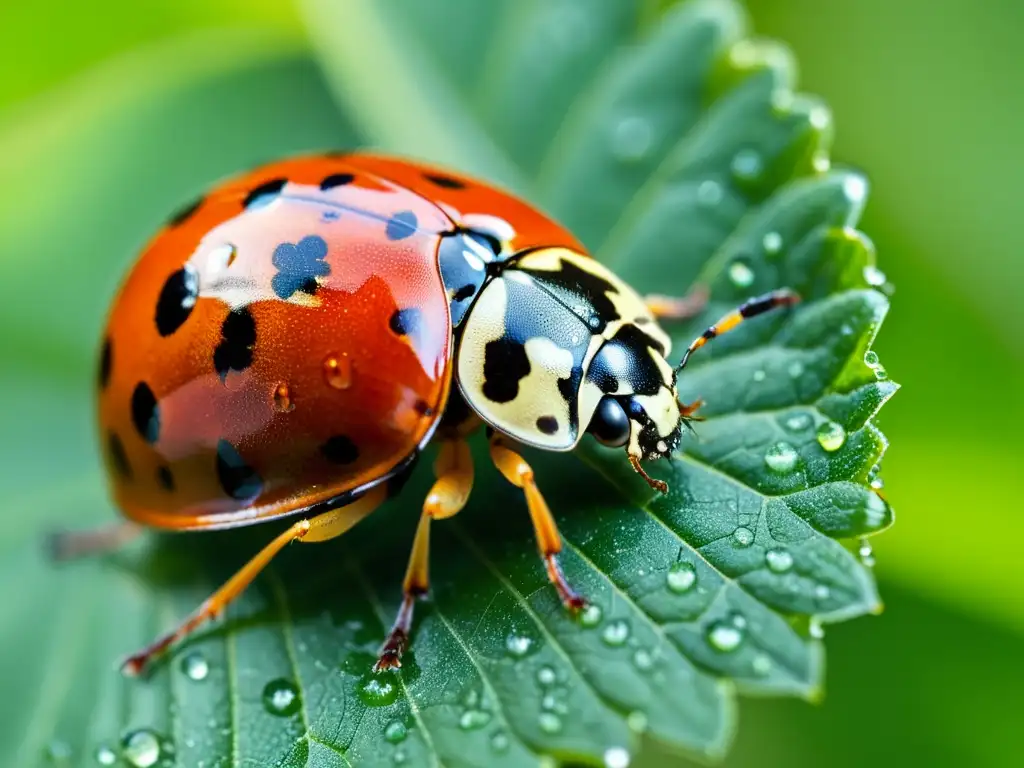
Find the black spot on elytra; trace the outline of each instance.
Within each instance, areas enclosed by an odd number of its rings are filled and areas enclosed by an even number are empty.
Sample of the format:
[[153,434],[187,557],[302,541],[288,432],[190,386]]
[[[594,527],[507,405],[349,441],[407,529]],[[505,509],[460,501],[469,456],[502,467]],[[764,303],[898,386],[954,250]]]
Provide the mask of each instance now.
[[168,221],[168,226],[173,227],[179,226],[189,219],[197,211],[204,201],[202,196],[181,208],[172,215]]
[[109,432],[107,440],[107,444],[108,454],[114,469],[123,479],[128,480],[132,479],[132,470],[123,444],[117,433]]
[[350,184],[355,178],[353,174],[349,173],[335,173],[324,178],[320,183],[320,190],[327,191],[336,187]]
[[247,307],[229,313],[223,322],[221,329],[222,339],[214,351],[213,360],[215,369],[223,382],[230,371],[243,371],[252,364],[256,337],[255,321]]
[[101,389],[105,388],[109,382],[112,369],[113,357],[112,341],[108,336],[104,341],[101,352],[99,370],[99,385]]
[[394,311],[389,320],[389,327],[394,334],[401,336],[411,336],[415,337],[418,333],[422,326],[422,313],[420,309],[411,306],[410,308],[398,309]]
[[512,401],[518,394],[520,380],[528,375],[531,368],[524,345],[505,336],[486,343],[483,371],[484,375],[483,393],[491,402],[503,403]]
[[226,494],[234,499],[243,500],[255,498],[262,491],[262,480],[257,472],[243,459],[234,446],[226,440],[222,439],[218,441],[216,455],[216,470],[221,485]]
[[536,421],[537,429],[544,434],[551,435],[555,434],[558,430],[558,420],[553,416],[545,415],[540,417]]
[[452,296],[452,300],[458,302],[469,298],[473,296],[477,290],[477,286],[473,284],[466,284],[457,289]]
[[305,237],[297,243],[281,243],[276,247],[272,257],[272,263],[279,270],[271,280],[272,289],[279,298],[287,301],[297,290],[311,295],[316,293],[318,285],[316,277],[326,277],[332,269],[325,259],[329,250],[326,242],[321,236],[311,235]]
[[136,385],[131,398],[131,415],[134,426],[141,437],[150,444],[154,444],[159,440],[160,424],[160,418],[158,405],[154,393],[147,383],[141,382]]
[[576,386],[576,376],[572,375],[569,377],[557,379],[557,387],[562,398],[567,402],[573,402],[575,398]]
[[252,189],[246,196],[243,202],[243,207],[248,208],[261,207],[269,202],[280,193],[287,183],[287,179],[283,178],[278,178],[266,182]]
[[466,186],[462,181],[448,176],[437,174],[424,174],[424,178],[437,186],[448,189],[462,189]]
[[426,417],[434,415],[434,410],[425,400],[419,399],[415,401],[413,406],[415,411],[420,415]]
[[418,223],[416,215],[411,211],[403,211],[395,214],[388,221],[386,227],[386,235],[389,240],[399,240],[410,236],[416,231]]
[[157,470],[157,480],[162,489],[168,492],[173,492],[175,489],[175,483],[173,475],[169,467],[162,465]]
[[328,439],[320,448],[322,454],[331,462],[337,464],[350,464],[356,461],[359,457],[359,452],[357,447],[351,439],[343,435],[336,435]]
[[168,336],[175,332],[189,317],[198,297],[199,289],[199,280],[197,272],[190,265],[186,265],[167,278],[161,290],[156,306],[155,317],[156,326],[161,336]]

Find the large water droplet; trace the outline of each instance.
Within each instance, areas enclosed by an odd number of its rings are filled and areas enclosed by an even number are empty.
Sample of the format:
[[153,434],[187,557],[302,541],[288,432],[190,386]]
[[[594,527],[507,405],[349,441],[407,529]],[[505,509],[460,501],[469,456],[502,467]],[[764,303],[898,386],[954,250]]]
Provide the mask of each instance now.
[[394,744],[404,741],[407,736],[407,729],[404,723],[400,721],[392,721],[385,727],[384,736],[387,741]]
[[797,452],[793,446],[784,441],[780,441],[771,446],[767,451],[764,458],[765,464],[773,471],[782,473],[791,471],[795,467],[798,457]]
[[281,678],[270,681],[265,686],[262,693],[263,704],[267,712],[276,716],[289,716],[295,714],[300,708],[301,700],[297,687],[289,680]]
[[511,633],[506,638],[506,649],[509,655],[515,658],[520,658],[524,657],[530,652],[534,642],[532,638],[527,636]]
[[624,162],[635,162],[643,159],[650,151],[653,141],[653,131],[650,122],[644,118],[633,116],[619,121],[614,127],[611,139],[611,151],[616,158]]
[[780,252],[782,248],[783,242],[781,234],[773,231],[765,234],[762,240],[762,247],[767,255],[774,255]]
[[745,149],[738,152],[734,157],[731,164],[732,173],[739,179],[744,180],[752,180],[759,176],[763,169],[763,162],[761,157],[755,150],[749,149]]
[[628,768],[631,758],[629,753],[624,747],[612,747],[605,751],[603,757],[604,764],[606,768]]
[[785,428],[792,432],[800,432],[809,428],[813,422],[813,418],[809,413],[803,412],[797,412],[787,417],[784,422]]
[[755,537],[753,532],[748,528],[741,526],[733,530],[733,541],[739,546],[746,547],[753,543]]
[[206,679],[209,673],[209,665],[205,657],[200,652],[192,652],[183,657],[180,665],[183,672],[188,678],[194,681],[201,681]]
[[602,620],[603,613],[601,607],[591,602],[580,614],[580,622],[583,627],[590,628],[596,627]]
[[543,686],[553,685],[556,680],[556,674],[553,668],[545,665],[539,669],[536,676],[538,683]]
[[540,713],[538,720],[538,724],[540,728],[544,733],[551,734],[559,733],[562,729],[562,720],[556,713],[545,711]]
[[728,278],[733,285],[739,288],[746,288],[753,284],[755,277],[754,273],[752,269],[745,259],[737,258],[728,266]]
[[351,362],[347,355],[328,355],[323,362],[323,367],[325,379],[328,385],[339,390],[346,390],[352,385],[352,367]]
[[121,745],[123,758],[134,768],[149,768],[157,764],[161,756],[161,746],[159,737],[150,729],[138,729],[128,733],[123,737]]
[[744,629],[736,625],[733,620],[727,621],[717,621],[712,623],[707,630],[706,638],[709,644],[716,650],[723,652],[731,652],[736,650],[742,643],[745,637]]
[[705,180],[700,183],[697,189],[697,203],[705,207],[712,207],[719,204],[723,198],[723,190],[721,184],[713,180]]
[[697,578],[695,568],[692,563],[681,561],[673,564],[669,569],[666,576],[666,583],[669,590],[678,594],[682,594],[690,591],[696,583]]
[[98,764],[104,766],[114,765],[117,760],[117,753],[109,746],[104,744],[99,746],[95,753],[95,759]]
[[769,549],[765,555],[765,561],[768,568],[775,573],[784,573],[790,570],[793,565],[793,559],[792,555],[789,551],[782,549]]
[[602,641],[607,645],[614,647],[618,647],[624,645],[629,636],[630,630],[628,623],[624,620],[619,619],[610,622],[603,631],[601,637]]
[[500,753],[506,751],[509,746],[509,737],[502,731],[497,731],[491,736],[490,745],[493,750]]
[[879,358],[876,352],[872,350],[867,350],[864,354],[863,358],[865,363],[870,367],[876,367],[879,363]]
[[463,730],[474,730],[484,727],[492,718],[491,713],[481,710],[470,709],[462,713],[459,722],[459,728]]
[[357,689],[357,694],[362,701],[369,706],[385,706],[394,702],[399,694],[399,687],[393,670],[380,673],[375,673],[371,671],[363,677]]
[[833,452],[841,448],[845,441],[846,437],[845,429],[839,424],[834,422],[825,422],[818,427],[816,435],[818,442],[825,451]]

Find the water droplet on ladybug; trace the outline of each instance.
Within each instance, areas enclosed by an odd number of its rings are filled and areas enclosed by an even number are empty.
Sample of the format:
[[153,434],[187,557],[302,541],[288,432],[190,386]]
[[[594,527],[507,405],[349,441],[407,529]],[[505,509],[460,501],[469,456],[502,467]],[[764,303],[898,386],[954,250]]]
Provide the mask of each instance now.
[[346,390],[352,385],[352,368],[350,359],[344,355],[330,355],[324,360],[323,365],[325,379],[328,385],[338,390]]
[[276,384],[272,393],[272,397],[274,410],[280,413],[286,413],[292,411],[294,408],[289,386],[284,382]]

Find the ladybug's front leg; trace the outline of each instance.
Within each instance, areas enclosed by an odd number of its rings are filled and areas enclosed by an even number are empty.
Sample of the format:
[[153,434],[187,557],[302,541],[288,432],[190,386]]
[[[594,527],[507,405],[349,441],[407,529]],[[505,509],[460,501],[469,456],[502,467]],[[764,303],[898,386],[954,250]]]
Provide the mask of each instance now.
[[434,470],[437,480],[426,497],[414,541],[403,586],[403,601],[391,630],[382,647],[379,658],[374,667],[375,672],[400,667],[402,654],[408,645],[415,601],[429,590],[429,529],[432,520],[450,517],[459,512],[467,503],[473,484],[473,465],[469,446],[463,439],[443,441],[434,464]]
[[541,555],[544,561],[548,576],[558,593],[563,605],[572,612],[578,612],[586,606],[586,601],[568,583],[562,571],[557,557],[562,548],[561,538],[549,508],[535,482],[533,470],[523,458],[509,447],[496,433],[490,439],[490,454],[495,465],[505,478],[524,491],[528,507]]

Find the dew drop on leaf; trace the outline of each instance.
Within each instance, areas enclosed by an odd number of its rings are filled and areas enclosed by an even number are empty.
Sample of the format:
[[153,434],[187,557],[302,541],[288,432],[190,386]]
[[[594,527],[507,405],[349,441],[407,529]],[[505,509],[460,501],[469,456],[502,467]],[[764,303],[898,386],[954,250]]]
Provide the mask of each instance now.
[[769,469],[782,473],[791,471],[795,467],[798,457],[798,455],[794,447],[785,441],[780,441],[771,446],[766,452],[764,460]]
[[888,377],[886,369],[883,366],[879,365],[874,368],[874,373],[876,380],[884,380]]
[[808,626],[810,637],[814,639],[822,639],[824,636],[824,631],[822,623],[819,620],[812,617]]
[[765,561],[768,568],[775,573],[784,573],[790,570],[793,565],[793,557],[789,551],[782,549],[769,549],[765,555]]
[[865,539],[859,544],[858,555],[862,564],[869,568],[875,566],[875,558],[874,558],[872,545]]
[[150,729],[138,729],[128,733],[123,737],[121,745],[122,749],[122,755],[129,765],[135,768],[149,768],[157,764],[161,756],[161,746],[159,737]]
[[596,627],[601,621],[603,616],[602,610],[598,605],[591,603],[580,613],[580,622],[583,627],[590,628]]
[[403,722],[395,720],[389,723],[384,730],[384,736],[387,741],[394,744],[401,743],[407,737],[407,729]]
[[506,636],[506,650],[511,657],[518,658],[525,657],[531,650],[534,643],[533,639],[524,635],[518,635],[513,633]]
[[752,180],[759,176],[763,169],[763,161],[756,151],[749,149],[745,149],[738,152],[734,157],[730,166],[733,174],[737,179],[744,180]]
[[730,265],[728,269],[728,276],[731,283],[738,288],[746,288],[753,284],[755,276],[752,269],[745,259],[737,258]]
[[404,750],[399,749],[395,751],[392,757],[393,764],[399,765],[404,764],[407,759],[407,755]]
[[744,629],[736,625],[734,621],[715,621],[709,626],[706,636],[709,645],[716,650],[723,652],[731,652],[736,650],[742,643],[745,637]]
[[558,734],[562,729],[562,720],[558,715],[552,712],[545,711],[540,713],[538,720],[538,724],[541,730],[547,734]]
[[697,203],[706,207],[712,207],[719,204],[723,197],[723,192],[722,187],[717,181],[711,180],[705,180],[698,185],[697,194]]
[[830,596],[831,592],[829,586],[822,584],[820,584],[815,587],[815,596],[819,599],[826,599]]
[[605,768],[628,768],[631,758],[630,754],[625,748],[619,747],[612,747],[605,751],[603,757]]
[[95,759],[98,764],[102,766],[107,766],[114,765],[117,760],[117,755],[113,749],[107,745],[100,745],[95,752]]
[[200,652],[193,652],[184,656],[181,662],[181,669],[188,678],[194,681],[201,681],[206,679],[209,673],[209,665],[205,657]]
[[839,424],[835,422],[825,422],[819,426],[816,434],[818,442],[825,451],[833,452],[841,448],[845,441],[846,437],[846,433],[843,427]]
[[490,743],[491,748],[496,752],[501,753],[507,751],[509,744],[509,740],[507,735],[502,731],[497,731],[491,736]]
[[762,245],[766,254],[771,255],[777,254],[782,249],[783,241],[781,234],[773,231],[765,234],[762,240]]
[[876,367],[879,363],[879,358],[876,352],[869,350],[864,353],[864,363],[870,367]]
[[788,366],[787,371],[792,378],[796,379],[802,376],[805,370],[802,362],[798,361],[794,361]]
[[642,734],[646,732],[648,727],[648,719],[645,713],[638,710],[634,710],[627,715],[627,726],[633,733]]
[[375,673],[371,671],[363,677],[357,689],[357,694],[362,701],[369,706],[385,706],[391,704],[398,698],[399,688],[395,679],[394,671],[388,671],[381,673]]
[[644,649],[637,649],[633,655],[633,663],[636,668],[641,671],[646,671],[651,669],[654,664],[654,658],[650,652]]
[[284,678],[278,678],[267,683],[262,692],[262,699],[266,712],[276,716],[291,716],[299,710],[301,702],[299,693],[294,683]]
[[771,660],[766,654],[757,654],[752,661],[752,669],[755,674],[762,677],[766,676],[771,672],[772,664]]
[[752,377],[755,382],[761,382],[765,380],[766,376],[766,372],[763,369],[759,369],[754,372]]
[[649,121],[640,117],[633,116],[620,120],[613,128],[611,140],[611,152],[619,160],[625,162],[635,162],[643,159],[649,152],[652,145],[653,131]]
[[870,265],[863,268],[863,275],[866,282],[873,287],[879,287],[884,285],[887,279],[884,273],[874,265]]
[[630,629],[628,623],[624,620],[619,619],[611,622],[606,626],[601,635],[602,641],[607,645],[613,647],[621,647],[627,640],[630,633]]
[[801,432],[810,427],[813,422],[813,418],[809,413],[803,412],[798,412],[787,417],[784,422],[785,428],[792,432]]
[[46,758],[52,763],[58,765],[66,764],[70,761],[72,754],[71,746],[59,739],[53,739],[47,745],[45,751]]
[[741,526],[733,530],[733,539],[738,546],[745,547],[753,543],[754,539],[754,533],[748,528]]
[[695,569],[692,563],[686,562],[676,562],[670,568],[666,576],[666,583],[669,590],[677,594],[683,594],[688,592],[693,588],[696,583],[697,578]]
[[484,727],[491,719],[491,713],[482,710],[470,709],[462,713],[459,722],[459,728],[463,730],[474,730]]
[[536,676],[539,683],[543,686],[548,686],[553,684],[556,680],[556,674],[553,668],[545,665],[539,669]]

